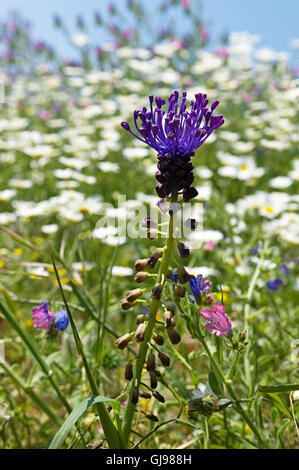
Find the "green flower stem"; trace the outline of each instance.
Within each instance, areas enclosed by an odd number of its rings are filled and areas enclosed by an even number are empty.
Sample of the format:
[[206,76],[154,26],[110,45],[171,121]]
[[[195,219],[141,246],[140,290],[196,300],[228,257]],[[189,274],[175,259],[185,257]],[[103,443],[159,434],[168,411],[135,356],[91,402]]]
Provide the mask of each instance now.
[[[263,251],[262,251],[260,260],[257,264],[256,268],[250,283],[247,294],[247,301],[245,305],[244,312],[244,327],[248,332],[249,324],[250,308],[250,304],[254,290],[261,268],[264,258]],[[252,380],[250,370],[250,361],[249,357],[250,349],[248,344],[244,356],[244,365],[246,382],[249,387],[249,392],[250,396],[253,392],[252,387]]]
[[208,355],[211,363],[215,369],[219,377],[221,378],[222,382],[226,387],[232,399],[235,401],[234,406],[255,435],[258,441],[261,448],[268,448],[264,440],[260,434],[257,428],[248,415],[244,410],[240,404],[237,396],[229,381],[224,376],[220,367],[217,362],[214,358],[209,348],[209,347],[202,334],[198,330],[198,336],[201,343]]
[[204,449],[209,449],[210,447],[210,442],[209,429],[208,418],[205,416],[203,416],[202,419],[203,419],[204,437]]
[[[85,354],[84,347],[78,332],[71,312],[68,304],[63,290],[58,272],[53,258],[53,263],[54,269],[59,286],[62,297],[67,311],[70,323],[72,329],[77,350],[82,359],[83,363],[87,376],[93,395],[96,396],[100,395],[98,386],[93,375],[87,359]],[[121,437],[118,431],[114,425],[104,404],[100,402],[96,404],[97,409],[103,429],[109,448],[115,449],[119,449],[122,445],[121,441]]]
[[[148,320],[144,340],[141,344],[138,353],[135,367],[134,376],[131,382],[130,391],[126,408],[123,427],[123,436],[125,447],[127,447],[131,430],[133,418],[135,410],[135,406],[132,402],[132,398],[134,387],[139,390],[142,371],[145,362],[148,349],[148,342],[150,342],[153,330],[160,301],[154,298],[152,298],[150,302]],[[164,249],[157,280],[157,284],[161,283],[163,286],[165,282],[170,260],[174,240],[173,235],[174,222],[173,215],[170,215],[167,241],[165,251]],[[173,194],[171,198],[172,203],[177,201],[177,194]]]
[[226,378],[227,381],[231,380],[233,376],[237,365],[240,357],[240,353],[238,350],[235,354],[231,367],[228,374]]

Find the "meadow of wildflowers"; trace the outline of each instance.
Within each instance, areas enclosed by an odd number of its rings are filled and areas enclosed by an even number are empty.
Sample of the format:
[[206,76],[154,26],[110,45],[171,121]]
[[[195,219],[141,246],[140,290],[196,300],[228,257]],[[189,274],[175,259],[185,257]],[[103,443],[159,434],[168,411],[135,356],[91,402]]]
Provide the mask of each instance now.
[[[299,334],[298,330],[299,160],[298,148],[299,88],[298,70],[289,65],[287,54],[258,46],[259,37],[233,31],[212,47],[196,1],[164,1],[156,10],[157,26],[149,24],[143,2],[127,1],[127,21],[114,3],[109,3],[108,21],[95,12],[93,21],[107,40],[98,46],[81,15],[76,18],[76,34],[70,34],[61,17],[54,17],[57,34],[74,48],[74,56],[66,60],[49,44],[35,39],[27,20],[16,14],[0,22],[0,358],[0,448],[11,449],[65,448],[214,449],[297,448],[299,442],[298,419],[299,382],[298,377]],[[177,26],[182,15],[188,26],[186,33]]]

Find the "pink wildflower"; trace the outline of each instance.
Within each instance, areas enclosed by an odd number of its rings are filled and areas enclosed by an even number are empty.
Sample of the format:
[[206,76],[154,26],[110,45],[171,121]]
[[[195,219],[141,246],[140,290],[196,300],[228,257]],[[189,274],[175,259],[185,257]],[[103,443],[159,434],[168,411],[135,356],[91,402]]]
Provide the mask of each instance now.
[[215,242],[212,240],[208,240],[210,241],[205,242],[204,246],[202,247],[206,250],[211,252],[214,251],[215,247]]
[[48,305],[46,301],[42,301],[40,305],[32,308],[32,315],[34,322],[34,329],[42,328],[48,330],[49,330],[51,324],[55,317],[48,309]]
[[220,302],[216,302],[213,307],[214,308],[201,309],[199,313],[204,318],[209,321],[204,327],[211,333],[216,333],[216,335],[220,337],[230,333],[231,329],[231,323],[229,319],[225,313],[225,308]]

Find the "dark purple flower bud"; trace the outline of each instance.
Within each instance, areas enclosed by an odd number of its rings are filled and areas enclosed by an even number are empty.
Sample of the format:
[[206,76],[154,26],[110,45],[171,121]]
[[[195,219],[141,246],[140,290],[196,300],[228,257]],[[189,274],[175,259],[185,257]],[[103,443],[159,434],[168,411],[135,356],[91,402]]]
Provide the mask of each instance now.
[[169,367],[170,365],[170,359],[167,355],[162,352],[159,352],[158,355],[159,359],[164,367]]
[[156,422],[160,421],[159,420],[156,416],[151,413],[147,413],[149,412],[145,413],[145,417],[150,420]]
[[162,256],[162,252],[158,251],[156,251],[150,256],[147,262],[147,264],[150,268],[154,268],[159,258],[160,259]]
[[133,389],[132,398],[132,404],[136,405],[138,403],[139,397],[139,392],[137,388],[135,388]]
[[147,360],[147,365],[146,367],[148,372],[152,371],[155,371],[156,367],[156,363],[155,356],[151,351],[148,355]]
[[175,289],[175,292],[178,297],[182,298],[184,297],[186,293],[186,289],[185,287],[181,285],[177,285]]
[[177,244],[177,247],[181,258],[185,258],[189,256],[190,255],[190,251],[184,244],[180,242],[180,243]]
[[179,282],[183,284],[189,281],[190,280],[190,276],[189,274],[183,266],[180,266],[177,270],[178,278]]
[[140,391],[139,394],[139,396],[146,399],[150,399],[151,398],[151,394],[149,393],[144,391]]
[[133,367],[131,363],[127,363],[129,364],[126,364],[125,373],[125,379],[129,381],[132,380],[133,376]]
[[162,284],[158,284],[154,286],[151,293],[151,297],[157,300],[160,300],[162,294],[163,288]]
[[158,333],[154,332],[153,335],[153,339],[156,343],[157,344],[161,346],[164,344],[164,338],[160,335]]
[[193,187],[188,187],[187,189],[183,191],[183,198],[184,202],[187,202],[194,198],[198,195],[198,191]]
[[177,344],[181,341],[181,338],[179,334],[176,330],[172,329],[167,329],[167,333],[172,344],[176,345]]
[[155,389],[156,387],[157,389],[157,377],[155,373],[156,372],[150,371],[150,380],[151,388]]
[[130,127],[128,122],[123,121],[121,124],[121,125],[125,130],[130,132]]
[[153,394],[153,395],[159,402],[164,403],[165,403],[165,399],[158,391],[154,391]]

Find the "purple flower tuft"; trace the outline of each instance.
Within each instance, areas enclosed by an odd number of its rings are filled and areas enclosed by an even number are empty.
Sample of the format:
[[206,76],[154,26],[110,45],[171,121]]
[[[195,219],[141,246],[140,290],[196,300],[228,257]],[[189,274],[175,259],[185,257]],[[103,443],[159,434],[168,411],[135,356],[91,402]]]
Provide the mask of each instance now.
[[187,112],[186,99],[187,93],[183,91],[181,100],[179,102],[179,91],[174,91],[169,97],[167,111],[163,109],[167,101],[156,96],[154,108],[154,95],[149,95],[150,110],[145,107],[134,112],[134,122],[137,133],[133,132],[127,122],[121,122],[122,127],[138,139],[155,149],[158,153],[158,171],[155,176],[158,181],[156,190],[160,198],[164,198],[173,192],[184,191],[184,201],[186,202],[197,195],[197,191],[191,187],[194,177],[192,172],[193,166],[190,161],[196,149],[200,147],[214,131],[224,123],[222,115],[213,116],[214,111],[218,105],[218,101],[213,101],[210,111],[207,107],[208,102],[207,95],[199,93],[195,95],[195,100],[190,102],[191,109]]

